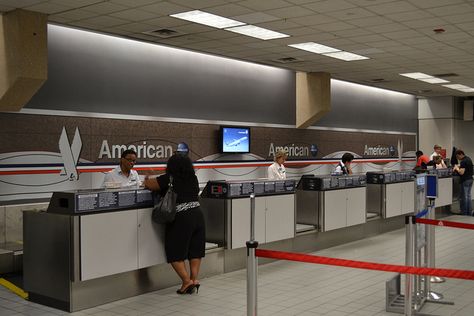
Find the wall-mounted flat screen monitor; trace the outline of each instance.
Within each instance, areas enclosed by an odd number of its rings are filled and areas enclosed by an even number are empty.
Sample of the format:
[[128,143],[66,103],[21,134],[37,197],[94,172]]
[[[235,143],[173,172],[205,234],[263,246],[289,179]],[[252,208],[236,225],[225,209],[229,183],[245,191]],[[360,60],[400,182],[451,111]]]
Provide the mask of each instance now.
[[220,147],[222,153],[250,153],[250,127],[226,126],[221,126],[220,135],[221,142]]

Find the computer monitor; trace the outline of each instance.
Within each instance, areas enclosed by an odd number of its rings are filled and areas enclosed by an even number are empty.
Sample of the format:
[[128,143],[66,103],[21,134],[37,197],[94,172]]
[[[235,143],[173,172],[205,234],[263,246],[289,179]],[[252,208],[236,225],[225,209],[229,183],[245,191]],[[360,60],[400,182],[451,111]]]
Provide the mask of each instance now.
[[250,127],[228,126],[221,126],[220,133],[220,149],[221,153],[250,153]]

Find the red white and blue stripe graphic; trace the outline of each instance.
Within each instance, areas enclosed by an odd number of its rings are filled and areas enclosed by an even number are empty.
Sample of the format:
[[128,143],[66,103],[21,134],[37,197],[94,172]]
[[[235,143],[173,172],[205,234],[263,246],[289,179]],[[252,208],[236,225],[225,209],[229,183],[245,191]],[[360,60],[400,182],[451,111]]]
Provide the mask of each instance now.
[[[53,164],[0,164],[0,176],[5,175],[30,175],[53,174],[59,174],[64,168],[64,164],[59,163]],[[252,161],[230,161],[220,162],[212,161],[208,162],[204,161],[197,161],[193,163],[196,170],[203,169],[216,169],[268,167],[274,161],[262,160],[254,160]],[[76,167],[78,173],[92,173],[107,172],[116,167],[118,164],[90,163],[83,163],[79,162]],[[288,160],[284,165],[288,168],[298,168],[313,165],[330,165],[339,163],[340,159],[319,159],[317,160]],[[394,163],[400,162],[398,158],[360,158],[353,160],[352,164],[360,164],[373,163],[377,164]],[[166,163],[141,163],[135,165],[134,169],[138,171],[164,171],[166,168]],[[414,157],[402,158],[402,162],[407,163],[416,161]]]

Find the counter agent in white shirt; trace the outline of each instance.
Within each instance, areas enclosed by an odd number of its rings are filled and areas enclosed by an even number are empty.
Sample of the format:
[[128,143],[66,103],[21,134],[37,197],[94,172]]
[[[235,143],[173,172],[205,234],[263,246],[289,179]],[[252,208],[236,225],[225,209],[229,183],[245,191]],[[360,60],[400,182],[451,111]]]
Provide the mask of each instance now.
[[142,184],[140,178],[136,170],[130,170],[130,175],[127,177],[122,171],[120,166],[118,166],[106,174],[104,179],[103,186],[104,188],[106,185],[106,183],[120,183],[120,187],[138,187]]
[[278,162],[274,162],[273,164],[268,167],[267,177],[270,179],[275,180],[282,180],[286,179],[286,170],[283,164],[279,164]]

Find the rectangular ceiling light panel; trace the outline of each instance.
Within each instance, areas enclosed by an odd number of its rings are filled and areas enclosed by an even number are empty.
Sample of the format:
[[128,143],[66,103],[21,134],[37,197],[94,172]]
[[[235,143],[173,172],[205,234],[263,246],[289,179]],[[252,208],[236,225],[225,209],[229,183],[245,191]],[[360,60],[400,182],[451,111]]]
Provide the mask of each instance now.
[[434,84],[447,83],[451,82],[440,78],[432,77],[434,78],[430,78],[418,79],[418,80],[429,83]]
[[432,76],[424,73],[418,72],[415,72],[411,73],[404,73],[399,75],[414,79],[422,79],[435,78]]
[[225,30],[256,38],[264,40],[268,40],[273,39],[289,37],[289,35],[277,32],[267,29],[259,27],[252,25],[243,25],[245,26],[241,26],[230,28],[226,28]]
[[456,90],[460,90],[462,91],[464,89],[470,89],[470,87],[468,86],[463,85],[459,84],[451,84],[447,85],[442,85],[445,87]]
[[341,50],[313,42],[307,42],[305,43],[292,44],[288,45],[288,46],[302,50],[308,51],[314,53],[320,54],[336,52],[342,51]]
[[324,54],[322,55],[326,56],[342,60],[347,61],[352,61],[369,59],[369,58],[364,56],[348,52],[342,51],[341,52],[337,52]]
[[209,13],[203,11],[197,10],[192,11],[184,12],[170,15],[172,17],[197,23],[217,28],[221,29],[243,25],[247,24],[245,23],[230,19]]

